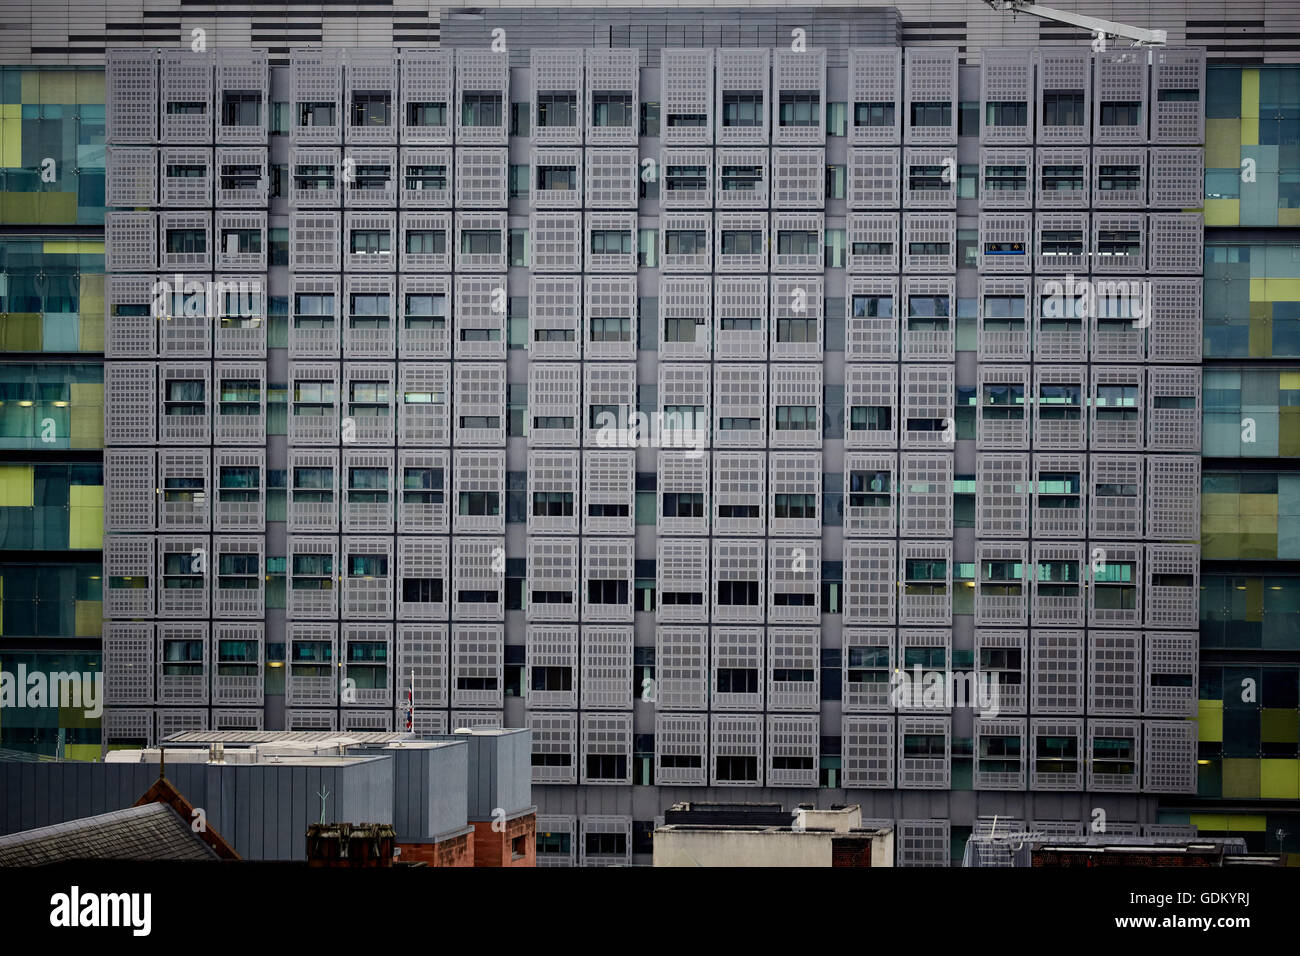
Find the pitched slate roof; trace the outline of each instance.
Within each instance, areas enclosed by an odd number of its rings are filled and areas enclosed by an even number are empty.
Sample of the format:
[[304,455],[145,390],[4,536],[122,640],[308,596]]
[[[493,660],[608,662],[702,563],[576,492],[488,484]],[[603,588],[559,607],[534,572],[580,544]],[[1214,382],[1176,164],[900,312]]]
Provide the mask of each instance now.
[[0,837],[0,866],[37,866],[69,861],[97,859],[111,860],[166,861],[217,861],[218,856],[171,807],[162,802],[139,806]]

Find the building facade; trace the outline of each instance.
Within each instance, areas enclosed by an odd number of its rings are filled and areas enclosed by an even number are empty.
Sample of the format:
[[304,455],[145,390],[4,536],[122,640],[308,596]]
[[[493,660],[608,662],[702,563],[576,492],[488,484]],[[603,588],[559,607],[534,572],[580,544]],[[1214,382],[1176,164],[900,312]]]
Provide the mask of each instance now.
[[[649,833],[666,805],[692,799],[859,803],[870,822],[895,826],[899,865],[948,865],[979,816],[996,813],[1066,835],[1098,822],[1120,835],[1195,825],[1290,848],[1296,784],[1294,595],[1285,438],[1295,236],[1286,231],[1295,155],[1293,69],[1214,65],[1230,53],[1171,46],[1153,52],[1043,44],[1040,31],[1002,44],[923,42],[897,10],[811,11],[804,45],[791,32],[800,10],[725,17],[678,47],[652,27],[581,34],[569,13],[443,18],[442,47],[122,48],[107,54],[105,592],[106,746],[150,742],[181,729],[400,729],[412,681],[418,730],[485,724],[533,729],[539,863],[649,862]],[[997,675],[997,714],[890,700],[894,671]],[[1276,519],[1250,508],[1269,477],[1250,458],[1272,458]],[[1236,703],[1243,678],[1263,695]]]

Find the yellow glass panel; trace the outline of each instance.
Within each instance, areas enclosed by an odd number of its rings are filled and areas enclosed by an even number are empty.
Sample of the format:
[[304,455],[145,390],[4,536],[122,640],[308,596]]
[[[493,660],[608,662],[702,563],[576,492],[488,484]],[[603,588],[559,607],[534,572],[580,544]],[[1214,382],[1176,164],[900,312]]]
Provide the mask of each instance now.
[[1210,226],[1234,226],[1240,224],[1240,200],[1231,198],[1213,199],[1206,198],[1204,207],[1205,225]]
[[102,635],[103,606],[101,601],[87,601],[77,600],[74,605],[75,617],[75,637],[98,637]]
[[1199,740],[1206,742],[1222,742],[1223,736],[1223,702],[1219,700],[1200,699],[1198,703],[1198,712]]
[[101,755],[100,745],[94,744],[66,744],[64,748],[64,759],[94,762],[98,761]]
[[1250,298],[1252,302],[1275,302],[1279,301],[1288,302],[1300,300],[1300,278],[1294,277],[1252,277],[1250,281]]
[[1194,813],[1189,815],[1189,822],[1200,830],[1224,832],[1264,832],[1268,826],[1265,815],[1241,814],[1202,814]]
[[[0,120],[0,166],[8,168],[17,168],[22,166],[22,135],[21,114],[10,115],[7,107],[6,113]],[[21,110],[20,106],[15,105],[15,109]]]
[[1278,208],[1278,226],[1300,226],[1300,209],[1292,208]]
[[104,278],[103,274],[87,274],[83,273],[80,278],[80,304],[79,347],[81,351],[102,352],[104,345],[104,323],[105,319]]
[[1235,515],[1239,513],[1239,507],[1238,500],[1240,496],[1236,493],[1206,493],[1201,496],[1201,515]]
[[1260,760],[1252,758],[1224,758],[1222,762],[1222,797],[1227,798],[1258,798],[1260,785]]
[[1276,494],[1242,494],[1239,499],[1240,503],[1240,515],[1245,516],[1266,516],[1275,517],[1278,513],[1278,498]]
[[39,78],[40,94],[40,104],[74,104],[76,100],[76,74],[71,71],[42,71]]
[[1294,744],[1300,741],[1300,712],[1289,708],[1262,708],[1260,713],[1261,733],[1261,742],[1270,743],[1287,743]]
[[72,448],[99,448],[103,446],[103,383],[72,383],[70,388],[72,405],[71,410],[71,430],[70,443]]
[[73,192],[42,192],[37,194],[39,215],[43,217],[39,222],[50,224],[64,223],[69,224],[75,224],[77,219],[77,194]]
[[1300,760],[1291,759],[1261,758],[1260,793],[1261,798],[1286,799],[1294,799],[1300,796]]
[[11,351],[16,352],[42,350],[44,317],[39,313],[8,313],[0,315],[0,351]]
[[1259,69],[1244,69],[1241,75],[1241,142],[1243,146],[1258,145],[1259,101]]
[[0,467],[0,506],[15,507],[32,507],[34,503],[34,465],[6,465]]
[[104,253],[104,245],[103,241],[79,240],[46,240],[43,244],[43,251],[47,254],[87,254],[92,255]]
[[97,549],[102,547],[103,531],[103,485],[74,485],[69,488],[70,515],[69,520],[69,549]]
[[101,104],[106,103],[105,76],[103,71],[80,70],[75,74],[76,79],[75,104]]
[[1237,118],[1207,118],[1205,122],[1205,167],[1212,169],[1224,169],[1239,168],[1241,161],[1241,120]]
[[1246,621],[1251,622],[1263,622],[1263,578],[1252,577],[1246,580]]

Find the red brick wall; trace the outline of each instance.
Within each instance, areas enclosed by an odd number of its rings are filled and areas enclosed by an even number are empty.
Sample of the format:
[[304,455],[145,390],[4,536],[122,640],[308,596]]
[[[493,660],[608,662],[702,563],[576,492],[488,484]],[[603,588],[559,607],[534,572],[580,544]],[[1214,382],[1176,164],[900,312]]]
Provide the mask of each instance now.
[[401,851],[398,861],[402,863],[421,862],[428,866],[437,867],[471,867],[475,865],[475,842],[473,833],[468,833],[437,843],[407,843],[399,844]]
[[[474,865],[478,867],[536,867],[536,814],[530,813],[504,822],[505,826],[504,832],[493,831],[492,821],[479,821],[474,823],[475,833]],[[518,859],[512,859],[511,845],[516,838],[523,838],[523,855]]]

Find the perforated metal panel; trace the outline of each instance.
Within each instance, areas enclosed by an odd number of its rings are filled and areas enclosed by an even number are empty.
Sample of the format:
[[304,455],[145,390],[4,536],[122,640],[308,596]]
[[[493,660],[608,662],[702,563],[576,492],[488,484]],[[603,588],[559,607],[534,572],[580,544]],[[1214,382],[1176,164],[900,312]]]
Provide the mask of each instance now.
[[1138,715],[1142,710],[1143,689],[1142,648],[1143,635],[1136,632],[1090,630],[1088,636],[1088,714]]
[[[403,444],[438,445],[450,444],[452,431],[450,407],[451,379],[449,363],[413,363],[403,362],[398,364],[398,431]],[[489,417],[492,411],[490,395],[484,393],[482,405]],[[480,398],[475,393],[471,398]],[[470,414],[483,414],[476,411]]]
[[441,620],[446,618],[448,612],[449,568],[449,541],[443,537],[414,536],[397,537],[397,614],[399,619],[409,621]]
[[295,275],[291,278],[290,319],[288,350],[291,359],[310,358],[337,359],[340,355],[340,337],[342,298],[340,294],[340,280],[339,276],[313,275]]
[[107,150],[106,205],[121,207],[145,207],[158,205],[159,165],[159,149],[146,146],[139,147],[110,146]]
[[[848,80],[849,114],[850,119],[849,136],[851,143],[875,143],[896,144],[900,142],[901,114],[897,104],[902,103],[902,51],[900,47],[857,47],[849,49]],[[890,111],[879,108],[885,105],[894,106]]]
[[953,459],[950,453],[906,453],[901,456],[901,476],[899,495],[900,511],[899,534],[905,537],[932,537],[951,536],[953,527],[952,493]]
[[[231,48],[227,47],[213,50],[215,99],[215,139],[218,144],[267,144],[270,109],[268,55],[267,50]],[[256,101],[256,114],[252,122],[227,123],[226,100],[233,96],[250,97]],[[233,113],[232,118],[245,119],[241,110]]]
[[153,746],[155,739],[153,724],[155,711],[151,709],[110,706],[106,707],[103,716],[103,738],[106,744],[124,743],[136,746]]
[[[505,359],[507,351],[506,336],[506,279],[505,275],[473,276],[459,274],[454,277],[454,292],[455,298],[453,355],[456,360]],[[501,226],[504,230],[504,214],[501,214]],[[460,223],[458,218],[457,230],[459,235]]]
[[1033,547],[1031,622],[1034,626],[1081,626],[1084,622],[1084,599],[1083,582],[1086,554],[1084,545],[1072,542],[1054,543],[1035,541]]
[[632,706],[632,682],[627,676],[632,672],[633,646],[633,634],[631,626],[598,626],[584,625],[581,629],[581,660],[580,707],[584,709],[615,710],[630,710]]
[[900,584],[899,615],[899,624],[950,624],[952,616],[952,541],[899,541],[898,580]]
[[843,548],[843,618],[845,624],[893,624],[898,592],[897,544],[892,541],[858,540],[845,540]]
[[386,449],[356,449],[348,448],[343,450],[341,480],[343,497],[342,528],[343,533],[393,533],[394,503],[397,486],[394,479],[394,464],[393,451]]
[[[1032,755],[1030,759],[1030,789],[1034,791],[1080,791],[1084,786],[1084,720],[1078,719],[1033,718],[1029,722],[1029,736],[1027,748]],[[1082,825],[1071,824],[1071,830],[1082,832]],[[1044,829],[1044,824],[1035,822],[1035,829]]]
[[978,369],[978,385],[977,448],[981,450],[1006,450],[1027,449],[1030,444],[1029,412],[1027,399],[1031,396],[1029,365],[997,365],[981,364]]
[[455,166],[456,207],[472,209],[506,209],[508,202],[508,151],[504,148],[461,148],[457,145]]
[[1149,280],[1151,285],[1152,310],[1148,335],[1148,358],[1156,362],[1181,362],[1200,363],[1202,351],[1202,281],[1198,278],[1154,278]]
[[400,488],[397,511],[397,526],[399,533],[445,534],[449,527],[449,512],[446,492],[450,463],[450,451],[429,451],[399,450],[397,454],[397,480]]
[[630,535],[634,533],[635,453],[630,450],[603,450],[586,451],[583,456],[582,489],[583,509],[582,534],[617,534]]
[[338,558],[339,546],[337,537],[314,536],[293,536],[288,539],[288,611],[290,619],[337,619],[339,586],[342,575]]
[[452,432],[454,444],[458,446],[504,446],[506,437],[505,401],[506,385],[506,365],[501,362],[455,362],[454,367],[454,398],[455,418]]
[[344,168],[341,149],[337,147],[303,145],[292,147],[289,154],[287,187],[290,209],[295,210],[304,210],[322,207],[337,207],[342,203],[343,176]]
[[820,534],[822,501],[821,494],[822,452],[776,452],[768,455],[769,534],[782,536],[799,535],[814,536]]
[[[501,621],[504,615],[505,551],[503,537],[459,537],[452,538],[453,593],[452,598],[452,616],[454,620],[477,621]],[[453,697],[453,704],[459,702]]]
[[[504,662],[503,626],[499,624],[453,624],[451,630],[451,652],[452,666],[451,703],[452,707],[501,708],[503,702]],[[463,726],[452,718],[456,727]]]
[[[584,53],[586,72],[586,141],[592,145],[636,144],[638,139],[640,53],[637,49],[596,46],[585,48]],[[609,105],[605,113],[597,109],[598,105]]]
[[949,790],[951,777],[951,717],[923,716],[900,716],[896,718],[898,731],[897,788]]
[[1198,366],[1181,368],[1152,366],[1147,369],[1146,414],[1148,421],[1147,447],[1153,450],[1199,452],[1201,447],[1201,370]]
[[786,277],[772,276],[771,281],[771,322],[773,334],[770,349],[770,359],[775,360],[798,360],[821,361],[823,353],[825,280],[822,276]]
[[527,714],[527,723],[531,736],[532,758],[532,784],[575,784],[577,780],[577,713],[531,713]]
[[1194,720],[1148,720],[1144,723],[1143,760],[1143,791],[1150,793],[1173,793],[1192,794],[1197,792],[1197,775],[1198,727]]
[[530,450],[528,457],[528,477],[527,488],[529,505],[527,521],[528,534],[578,534],[581,511],[580,491],[581,479],[580,457],[578,451],[550,450]]
[[154,627],[153,623],[114,621],[104,623],[102,648],[103,656],[104,696],[115,705],[143,704],[152,705],[154,701],[155,650]]
[[708,623],[710,581],[709,568],[709,543],[707,538],[658,538],[656,545],[656,623]]
[[[771,164],[767,147],[722,148],[715,150],[716,161],[714,202],[717,209],[767,209],[770,190]],[[665,142],[669,142],[668,133],[665,131]]]
[[338,723],[338,711],[327,710],[285,709],[285,727],[291,731],[332,731],[337,729]]
[[[356,273],[395,272],[397,257],[394,251],[397,247],[397,218],[394,212],[365,211],[353,210],[344,213],[344,238],[346,245],[343,254],[343,266],[346,271]],[[392,328],[386,328],[387,337],[392,338]],[[352,276],[348,276],[344,281],[356,279]],[[467,263],[467,268],[474,267]]]
[[1204,124],[1205,114],[1204,107],[1206,84],[1206,49],[1163,47],[1152,51],[1151,66],[1151,143],[1201,144],[1205,137]]
[[714,360],[766,360],[768,356],[768,306],[767,283],[760,278],[735,278],[719,276],[714,280],[715,300],[714,318],[716,325],[714,333]]
[[569,838],[564,842],[568,849],[552,850],[552,844],[538,842],[537,867],[574,867],[580,842],[576,818],[572,816],[537,815],[537,834],[545,837],[562,836]]
[[1028,601],[1030,585],[1029,547],[1027,542],[1000,542],[978,541],[976,545],[975,622],[977,626],[1025,626],[1028,622]]
[[[1034,112],[1037,118],[1037,138],[1039,142],[1056,143],[1086,143],[1090,141],[1092,115],[1090,107],[1092,62],[1089,50],[1083,47],[1052,46],[1037,48],[1032,54],[1036,70],[1037,107]],[[1048,102],[1063,95],[1079,97],[1075,109],[1048,110]]]
[[[1087,785],[1088,789],[1104,792],[1135,792],[1140,789],[1144,755],[1142,749],[1143,739],[1143,722],[1138,720],[1088,719],[1087,724]],[[1110,824],[1106,832],[1115,833],[1117,828],[1115,824]]]
[[[981,116],[985,118],[980,125],[980,140],[982,144],[1003,143],[1027,143],[1032,141],[1035,123],[1036,105],[1034,94],[1034,50],[1028,47],[1002,48],[993,47],[981,50],[980,89],[981,95],[980,102]],[[996,122],[989,122],[989,116],[996,116]]]
[[[1035,218],[1034,229],[1035,272],[1081,275],[1089,271],[1090,227],[1090,215],[1082,212],[1039,212]],[[1045,175],[1049,174],[1044,168],[1040,157],[1040,171]],[[1059,298],[1062,289],[1056,288],[1055,293]],[[1040,198],[1044,190],[1040,185]],[[1067,290],[1066,297],[1071,297]]]
[[755,787],[763,785],[764,752],[764,719],[761,715],[731,716],[712,715],[710,719],[710,786]]
[[[399,152],[399,178],[397,182],[398,195],[401,207],[414,209],[427,208],[445,208],[453,205],[454,163],[453,150],[449,148],[425,148],[403,147]],[[402,245],[403,253],[407,252],[405,240]]]
[[525,688],[527,706],[531,711],[537,709],[571,709],[578,707],[578,630],[577,625],[529,624],[526,633],[526,671]]
[[[661,136],[665,145],[707,144],[713,142],[714,58],[713,48],[697,49],[665,49],[660,52],[661,97]],[[703,122],[694,122],[697,117]]]
[[341,438],[344,444],[373,445],[393,445],[395,420],[394,403],[396,377],[394,363],[373,363],[345,362],[342,403]]
[[264,710],[258,710],[214,708],[211,712],[211,728],[216,731],[260,731],[264,729]]
[[[414,676],[414,703],[416,710],[416,727],[420,727],[422,713],[427,716],[430,708],[446,707],[449,698],[448,629],[446,624],[422,624],[398,623],[395,632],[395,677],[398,693],[399,706],[405,703],[406,693],[411,689]],[[445,713],[441,718],[445,725]]]
[[705,212],[665,212],[660,215],[659,247],[661,267],[665,272],[690,273],[710,272],[712,268],[713,224],[713,214]]
[[[540,276],[529,273],[529,353],[530,377],[538,361],[550,359],[576,359],[580,357],[584,336],[580,325],[582,284],[579,276]],[[577,400],[576,390],[571,398]]]
[[[286,636],[288,663],[285,687],[286,707],[336,706],[338,701],[337,657],[338,645],[337,625],[328,623],[311,623],[291,622],[287,624]],[[296,722],[290,714],[286,712],[286,728],[294,729]],[[323,729],[332,728],[332,713]],[[320,724],[307,723],[306,727],[316,729]]]
[[[618,622],[631,622],[633,618],[634,549],[632,540],[619,538],[594,538],[583,542],[582,555],[582,600],[581,613],[584,620]],[[591,508],[596,493],[590,488],[586,497],[587,509]]]
[[327,449],[315,450],[296,448],[290,450],[288,458],[287,519],[289,532],[308,532],[315,531],[337,533],[339,526],[339,451]]
[[582,206],[594,209],[634,209],[638,206],[641,177],[640,157],[636,147],[622,148],[588,148],[585,152],[585,177],[580,199]]
[[1149,243],[1150,247],[1149,268],[1152,273],[1172,275],[1199,275],[1203,268],[1203,253],[1204,221],[1201,213],[1151,213],[1148,218]]
[[530,537],[528,541],[526,590],[524,608],[528,620],[543,622],[557,621],[574,622],[578,618],[579,564],[579,540],[575,537]]
[[[707,209],[713,207],[714,179],[715,174],[712,149],[693,147],[663,148],[660,154],[659,163],[662,171],[660,177],[660,203],[663,209]],[[629,170],[634,179],[640,177],[637,170]]]
[[156,333],[160,322],[156,313],[155,296],[164,292],[161,285],[155,286],[155,277],[144,275],[110,275],[105,277],[105,317],[104,350],[106,358],[127,357],[152,357],[157,354]]
[[[1031,147],[983,146],[980,151],[980,172],[979,205],[982,210],[1027,209],[1034,205],[1035,176],[1034,151]],[[983,125],[981,129],[994,129]]]
[[633,727],[631,714],[585,712],[580,715],[582,768],[579,781],[584,784],[631,784],[631,775]]
[[391,618],[393,613],[395,560],[393,539],[385,537],[344,536],[341,545],[341,575],[342,579],[340,613],[343,618],[355,620],[379,620]]
[[717,448],[761,448],[765,445],[769,415],[767,380],[768,365],[718,364],[714,366],[714,393],[715,397],[713,443]]
[[[815,628],[789,627],[770,627],[767,634],[768,649],[766,678],[767,682],[767,710],[772,711],[801,712],[816,712],[819,708],[820,666],[819,631]],[[819,754],[815,747],[812,753],[814,757]],[[773,543],[778,547],[790,547]]]
[[158,365],[160,406],[157,411],[159,443],[179,445],[208,444],[211,440],[212,390],[212,368],[211,364],[172,362]]
[[104,223],[105,235],[105,271],[110,274],[125,272],[154,272],[158,267],[158,214],[147,212],[110,211],[105,213]]
[[399,67],[400,86],[400,135],[403,143],[450,143],[452,139],[452,127],[448,121],[450,109],[455,109],[453,79],[454,49],[407,49],[402,51]]
[[861,453],[849,452],[844,455],[844,497],[843,534],[849,536],[893,537],[897,527],[898,459],[895,453]]
[[217,531],[263,532],[265,528],[266,454],[264,449],[219,448],[214,453],[214,484],[216,496],[212,527]]
[[150,501],[157,500],[157,519],[159,529],[168,531],[197,530],[208,531],[210,526],[211,476],[211,452],[206,448],[183,449],[158,449],[158,479],[156,487],[150,490]]
[[[351,144],[395,144],[397,140],[398,116],[398,85],[399,57],[397,49],[367,48],[349,48],[344,51],[345,81],[345,104],[349,110],[345,130],[347,142]],[[368,97],[371,109],[366,109],[367,101]]]
[[1025,718],[1010,718],[988,719],[976,717],[974,721],[974,766],[973,785],[975,790],[997,790],[1014,791],[1026,789],[1027,768],[1026,723]]
[[1195,544],[1151,544],[1146,546],[1146,575],[1144,600],[1146,626],[1190,628],[1197,626],[1199,607],[1199,547]]
[[[626,816],[586,815],[581,818],[581,846],[578,866],[626,866],[631,860],[631,839],[632,819]],[[597,834],[612,834],[613,840],[588,839]]]
[[155,143],[158,137],[159,69],[157,52],[152,49],[134,49],[112,48],[105,53],[105,80],[107,141],[112,144],[139,143]]
[[1192,455],[1172,456],[1152,455],[1146,457],[1146,537],[1150,539],[1187,541],[1198,539],[1200,532],[1200,458]]
[[[398,166],[398,151],[394,148],[361,146],[351,143],[343,151],[342,169],[344,204],[348,208],[393,208],[397,203],[400,170]],[[363,127],[368,130],[373,130],[382,136],[384,127]]]
[[1170,717],[1195,717],[1198,709],[1197,692],[1199,653],[1199,639],[1197,633],[1183,632],[1147,632],[1144,641],[1145,704],[1144,713],[1149,716]]
[[733,452],[719,451],[713,455],[713,533],[720,535],[763,535],[766,524],[766,455],[762,452]]
[[153,531],[156,521],[156,501],[160,496],[156,493],[162,484],[156,473],[154,449],[118,448],[104,449],[104,530],[111,532]]
[[127,363],[108,361],[104,365],[105,401],[104,435],[106,443],[114,445],[152,445],[155,439],[157,418],[157,383],[153,365],[146,363]]
[[[955,144],[957,140],[957,76],[958,52],[957,48],[927,47],[907,47],[904,52],[905,67],[904,78],[905,115],[904,142],[908,144]],[[933,115],[946,106],[946,117]]]
[[[530,154],[530,166],[534,172],[530,185],[530,199],[534,215],[536,210],[579,209],[583,206],[584,186],[584,170],[583,151],[579,148],[566,148],[556,147],[542,148],[534,147]],[[541,268],[545,271],[560,271],[547,269],[539,265],[536,247],[536,227],[529,233],[534,242],[533,252],[535,268]],[[544,128],[538,133],[559,131],[555,128]],[[552,173],[556,174],[554,186],[550,177]]]
[[290,272],[338,272],[341,267],[341,240],[342,234],[340,213],[335,212],[299,212],[290,215]]
[[[955,216],[950,213],[927,212],[904,212],[902,216],[902,268],[905,273],[954,272],[956,267]],[[909,277],[904,280],[905,299],[909,290],[915,287],[924,291],[918,294],[928,295],[940,294],[940,283],[947,283],[951,287],[952,279]],[[908,337],[916,334],[910,326],[904,336],[904,353],[908,351]],[[952,331],[949,327],[946,334],[951,337]]]
[[343,66],[345,50],[340,48],[319,48],[297,48],[290,51],[290,134],[292,143],[339,143],[343,137]]
[[902,420],[901,447],[908,449],[939,449],[950,448],[955,440],[955,424],[952,418],[954,403],[954,370],[952,365],[903,365],[901,374]]
[[768,543],[768,620],[772,623],[814,624],[820,622],[821,564],[821,542],[812,540],[779,541],[771,539]]
[[759,211],[740,212],[728,212],[720,211],[713,217],[716,230],[714,245],[716,252],[714,270],[719,273],[753,274],[767,271],[768,253],[776,256],[776,246],[768,227],[768,215]]
[[[1197,147],[1152,147],[1149,152],[1150,184],[1148,205],[1153,208],[1185,209],[1198,207],[1204,200],[1204,151]],[[1159,141],[1158,136],[1153,134],[1153,142]]]
[[1032,215],[1027,212],[981,212],[979,219],[978,261],[981,272],[990,274],[1025,273],[1030,271],[1031,226]]
[[[381,706],[386,710],[381,714],[370,713],[371,729],[391,729],[391,709],[394,704],[393,680],[388,663],[392,657],[393,624],[345,624],[341,628],[341,649],[340,660],[344,682],[340,700],[344,705]],[[350,718],[346,708],[343,713],[345,722]],[[352,719],[356,720],[357,712],[353,712]]]
[[708,662],[709,633],[707,627],[675,626],[656,626],[655,673],[653,699],[657,711],[704,710],[708,703],[711,675]]
[[[826,158],[824,149],[780,147],[774,147],[771,155],[772,171],[771,203],[773,209],[795,209],[804,210],[821,209],[825,206],[826,190]],[[798,127],[803,130],[814,130],[816,127]]]
[[766,778],[768,786],[816,787],[819,776],[820,738],[820,719],[817,715],[795,716],[772,716],[767,717],[767,732],[766,753],[767,757]]
[[[771,107],[771,50],[766,48],[756,49],[737,49],[719,48],[715,52],[716,75],[716,95],[714,116],[717,145],[750,145],[765,144],[770,141]],[[732,101],[729,94],[742,94],[746,97],[757,97],[754,118],[760,121],[752,125],[733,125],[728,104]]]

